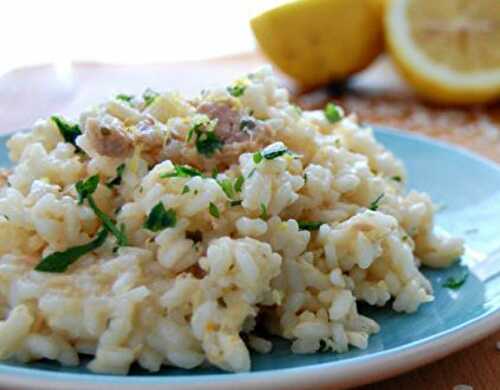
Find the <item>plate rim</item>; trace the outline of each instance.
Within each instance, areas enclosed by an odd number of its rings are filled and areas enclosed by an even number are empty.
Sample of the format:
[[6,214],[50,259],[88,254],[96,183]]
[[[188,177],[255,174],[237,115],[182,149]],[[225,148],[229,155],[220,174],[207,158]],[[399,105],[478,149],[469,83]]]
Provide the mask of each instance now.
[[[138,388],[142,385],[155,386],[169,385],[171,389],[184,388],[195,385],[210,389],[232,382],[243,389],[266,386],[282,386],[289,389],[310,385],[313,377],[315,386],[327,384],[341,386],[361,385],[402,373],[445,356],[474,343],[500,329],[500,307],[489,309],[478,316],[437,333],[397,347],[343,360],[294,367],[265,369],[261,371],[242,373],[223,373],[182,376],[157,375],[151,376],[118,376],[106,374],[74,373],[49,371],[27,366],[20,367],[7,365],[0,362],[0,384],[23,388],[34,386],[38,388],[58,388],[72,382],[81,389],[97,389],[101,385],[106,384],[107,388]],[[417,141],[455,153],[481,164],[494,171],[500,176],[500,165],[495,162],[468,150],[461,146],[444,142],[425,135],[381,125],[368,125],[376,134],[383,134],[405,139],[410,142]],[[9,137],[12,133],[0,135],[0,142]],[[363,376],[353,378],[357,374]]]

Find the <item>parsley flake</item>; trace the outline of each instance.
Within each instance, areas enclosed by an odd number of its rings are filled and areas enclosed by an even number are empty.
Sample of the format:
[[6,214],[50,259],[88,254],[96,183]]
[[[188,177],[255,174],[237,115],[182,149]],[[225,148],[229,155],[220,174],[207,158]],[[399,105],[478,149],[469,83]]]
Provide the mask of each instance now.
[[223,145],[222,141],[218,138],[214,131],[210,131],[208,132],[200,133],[197,138],[195,143],[197,151],[201,154],[205,155],[207,157],[212,157],[217,150],[222,149]]
[[323,222],[319,221],[297,221],[300,230],[314,231],[319,229]]
[[245,91],[246,87],[246,86],[241,83],[237,83],[232,86],[227,87],[227,90],[231,96],[235,97],[239,97],[243,95]]
[[116,171],[116,175],[118,175],[113,179],[107,182],[106,185],[108,188],[112,188],[114,186],[120,185],[122,180],[122,176],[124,172],[125,168],[125,164],[121,164],[121,165],[117,167]]
[[180,194],[185,194],[189,192],[190,191],[190,187],[188,185],[184,185],[183,190],[182,188],[182,193]]
[[240,206],[242,204],[242,200],[234,200],[230,202],[230,206],[233,207]]
[[371,202],[369,208],[370,210],[374,211],[378,210],[380,201],[384,197],[384,193],[381,193],[375,200]]
[[260,218],[263,219],[268,219],[268,213],[267,208],[265,204],[261,203],[260,206],[261,211]]
[[145,107],[145,108],[152,104],[160,94],[157,92],[149,88],[148,88],[144,91],[143,96]]
[[174,210],[170,209],[166,210],[162,202],[160,200],[151,210],[145,222],[144,223],[143,227],[151,231],[156,232],[160,231],[166,228],[173,227],[176,225],[176,214]]
[[261,153],[262,152],[257,152],[253,154],[253,160],[255,164],[259,164],[263,159],[263,157]]
[[272,160],[285,154],[288,153],[288,149],[282,144],[278,143],[276,143],[265,148],[261,153],[263,158],[267,159],[268,160]]
[[79,151],[80,149],[76,144],[76,138],[82,134],[79,124],[73,124],[69,122],[63,118],[58,116],[52,116],[51,119],[56,125],[65,142],[73,144]]
[[124,233],[124,229],[118,229],[113,220],[98,207],[92,195],[96,191],[99,181],[99,175],[94,175],[84,181],[80,181],[76,183],[76,189],[78,193],[78,203],[82,204],[85,199],[98,218],[102,223],[104,228],[114,235],[116,238],[119,246],[127,246],[127,238]]
[[235,182],[234,187],[234,191],[237,192],[241,192],[242,188],[243,185],[245,180],[243,175],[239,175]]
[[402,180],[401,176],[395,176],[391,177],[391,180],[393,180],[397,182],[401,182]]
[[234,193],[232,182],[228,179],[224,179],[222,180],[217,180],[218,185],[221,187],[225,194],[229,199],[233,199],[235,194]]
[[93,251],[103,245],[108,234],[108,229],[102,229],[97,235],[95,239],[85,244],[69,248],[64,251],[55,252],[43,258],[35,268],[35,270],[41,272],[62,273],[66,271],[68,267],[84,255]]
[[196,169],[187,165],[174,165],[174,170],[173,172],[165,173],[160,174],[160,178],[165,179],[163,178],[182,177],[189,177],[202,176],[202,173]]
[[459,289],[466,281],[469,275],[468,271],[464,271],[463,274],[456,277],[448,277],[446,281],[444,282],[442,286],[450,289]]
[[218,208],[214,203],[210,202],[209,205],[209,212],[213,217],[218,218],[220,217],[220,212]]
[[134,99],[134,95],[120,94],[119,94],[115,96],[116,100],[119,100],[128,103],[130,106],[133,99]]
[[344,114],[342,108],[331,102],[326,105],[324,112],[325,116],[330,123],[335,123],[339,121],[343,118]]

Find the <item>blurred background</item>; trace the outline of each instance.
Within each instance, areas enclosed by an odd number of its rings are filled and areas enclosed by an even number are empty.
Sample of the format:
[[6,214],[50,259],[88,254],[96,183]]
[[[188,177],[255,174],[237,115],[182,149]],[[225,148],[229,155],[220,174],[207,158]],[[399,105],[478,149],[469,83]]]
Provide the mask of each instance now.
[[[119,92],[139,93],[148,86],[159,90],[177,89],[190,95],[205,87],[227,83],[239,75],[270,62],[278,69],[280,79],[292,92],[292,98],[306,108],[320,107],[330,99],[343,105],[347,111],[356,111],[363,121],[416,131],[465,146],[500,162],[500,73],[490,84],[490,90],[477,94],[469,89],[456,94],[425,82],[426,73],[419,74],[420,66],[398,37],[398,28],[411,30],[414,43],[426,48],[422,52],[443,61],[441,53],[446,53],[453,66],[476,68],[483,66],[500,71],[500,0],[308,0],[292,2],[292,6],[282,6],[285,0],[166,0],[162,1],[102,0],[71,1],[53,0],[1,1],[0,46],[0,131],[6,132],[30,126],[36,118],[58,112],[72,117],[87,106]],[[395,4],[408,4],[408,13],[396,16],[392,28],[382,24]],[[395,70],[394,62],[405,63],[404,78]]]

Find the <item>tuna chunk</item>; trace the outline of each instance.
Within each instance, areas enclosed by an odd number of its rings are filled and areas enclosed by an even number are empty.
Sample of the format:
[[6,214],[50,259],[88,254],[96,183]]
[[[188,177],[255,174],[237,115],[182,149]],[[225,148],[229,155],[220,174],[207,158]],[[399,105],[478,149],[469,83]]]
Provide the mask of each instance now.
[[219,101],[215,102],[206,102],[201,104],[197,109],[198,113],[207,115],[211,120],[218,120],[214,130],[219,139],[225,143],[244,142],[250,138],[248,132],[240,128],[241,124],[242,116],[239,111],[233,107],[230,101]]
[[124,159],[128,157],[133,153],[134,143],[132,138],[123,128],[113,127],[113,128],[101,126],[100,122],[95,118],[88,118],[86,124],[86,130],[85,134],[88,138],[90,144],[99,154],[107,157]]

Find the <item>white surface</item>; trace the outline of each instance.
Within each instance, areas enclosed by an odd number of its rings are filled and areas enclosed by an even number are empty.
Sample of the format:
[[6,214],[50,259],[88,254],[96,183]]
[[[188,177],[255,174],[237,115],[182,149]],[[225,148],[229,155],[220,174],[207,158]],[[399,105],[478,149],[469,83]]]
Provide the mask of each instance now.
[[251,16],[283,0],[94,0],[3,0],[0,4],[1,21],[0,26],[0,74],[19,66],[48,62],[65,63],[75,60],[133,63],[166,62],[206,58],[251,50],[255,45],[249,22]]

